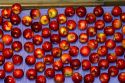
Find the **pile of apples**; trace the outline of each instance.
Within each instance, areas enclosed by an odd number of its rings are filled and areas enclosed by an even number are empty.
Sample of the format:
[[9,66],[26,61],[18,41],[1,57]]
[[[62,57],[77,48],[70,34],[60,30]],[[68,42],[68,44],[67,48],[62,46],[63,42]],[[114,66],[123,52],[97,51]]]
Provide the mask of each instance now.
[[[55,83],[65,83],[65,77],[71,77],[73,82],[74,83],[80,83],[84,80],[84,83],[93,83],[95,78],[99,77],[101,83],[108,83],[112,77],[118,76],[119,83],[125,83],[125,72],[118,72],[125,69],[125,60],[119,57],[124,56],[125,48],[125,25],[122,24],[125,22],[125,14],[119,6],[114,6],[111,12],[105,12],[102,6],[98,6],[94,7],[93,12],[88,13],[84,6],[77,7],[76,9],[72,7],[66,7],[64,13],[59,14],[57,8],[49,8],[46,15],[43,15],[39,9],[31,9],[30,14],[26,16],[20,17],[22,10],[22,6],[18,3],[14,3],[11,8],[5,8],[1,10],[0,23],[1,28],[0,31],[0,66],[4,66],[0,71],[0,79],[4,79],[4,83],[16,83],[16,79],[20,79],[26,74],[27,79],[36,81],[36,83],[46,83],[47,79],[46,78],[50,79],[54,79]],[[23,64],[23,59],[25,59],[25,64],[29,66],[34,66],[34,68],[30,68],[24,72],[24,69],[16,68],[15,65],[17,66]],[[88,70],[88,74],[84,75],[80,72],[76,72],[74,71],[80,69],[81,66],[83,73]],[[78,22],[72,19],[67,19],[73,17],[74,15],[80,18]],[[22,37],[27,40],[24,44],[18,40],[21,36]],[[28,55],[21,55],[18,53],[24,50]],[[27,28],[21,29],[24,27],[15,27],[21,24]],[[38,75],[38,72],[44,72],[44,75]],[[75,29],[81,31],[81,33],[76,33]],[[109,70],[106,72],[101,72],[101,70],[105,70]],[[78,47],[77,42],[83,47]],[[12,75],[6,75],[6,73],[12,73]],[[57,71],[61,71],[63,73],[57,73]],[[81,59],[77,59],[77,57],[82,57]],[[113,63],[117,65],[109,65]],[[48,69],[47,65],[51,65]],[[37,62],[37,59],[42,60]],[[108,22],[110,25],[106,25]],[[97,50],[94,53],[93,50]],[[97,63],[97,66],[93,65]],[[87,57],[90,59],[83,58]],[[96,19],[99,17],[101,19]],[[113,51],[112,53],[108,51]],[[48,25],[48,27],[44,26]],[[22,57],[26,56],[26,58]]]

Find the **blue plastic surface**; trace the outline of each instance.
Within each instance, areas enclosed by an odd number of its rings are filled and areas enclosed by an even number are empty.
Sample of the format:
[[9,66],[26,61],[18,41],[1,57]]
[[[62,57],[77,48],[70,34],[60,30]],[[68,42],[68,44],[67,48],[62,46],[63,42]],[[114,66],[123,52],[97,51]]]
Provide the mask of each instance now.
[[[25,64],[25,59],[27,55],[31,55],[34,53],[28,53],[24,51],[24,47],[20,52],[16,52],[13,54],[19,54],[23,56],[23,63],[21,65],[15,66],[15,68],[19,68],[23,69],[26,74],[26,69],[27,71],[30,68],[34,68],[34,64],[33,66],[29,66]],[[24,78],[18,79],[16,79],[16,83],[35,83],[35,80],[32,81],[28,80],[25,73]],[[28,41],[32,41],[31,39],[29,40],[24,39],[22,35],[19,39],[15,39],[12,41],[21,41],[24,46],[24,43]],[[67,20],[72,19],[76,21],[76,23],[81,19],[85,19],[85,16],[84,18],[80,18],[76,16],[78,15],[75,15],[72,17],[67,18]],[[85,45],[87,44],[85,43],[86,44],[81,44],[79,41],[78,39],[76,43],[71,43],[70,46],[74,45],[79,47],[80,48]],[[74,70],[74,72],[78,72],[82,74],[82,76],[83,76],[88,73],[90,72],[88,71],[83,71],[81,67],[79,70]],[[24,10],[20,15],[21,18],[26,15],[29,15],[30,14],[30,10]],[[108,83],[119,83],[117,79],[117,77],[111,77],[110,82]],[[18,28],[19,27],[22,31],[23,32],[26,28],[30,28],[31,27],[27,27],[23,25],[22,24],[22,23],[17,26]],[[79,55],[76,57],[72,57],[73,59],[76,58],[80,59],[82,61],[84,59],[88,59],[88,57],[85,57],[81,56],[80,52]],[[112,7],[103,7],[105,12],[110,12],[111,14]],[[66,77],[65,79],[65,83],[73,83],[71,78],[70,77]],[[93,12],[93,8],[95,7],[86,7],[87,11],[87,13]],[[78,30],[78,26],[77,29],[72,32],[75,32],[78,34],[78,35],[83,32],[86,32],[86,30],[82,31]],[[57,7],[58,11],[59,14],[64,13],[64,8],[58,8]],[[41,9],[41,13],[42,15],[47,14],[47,9]],[[53,79],[48,79],[47,77],[47,83],[54,83]],[[96,77],[94,83],[102,83],[99,80],[98,76],[97,79]],[[123,11],[124,13],[125,11],[125,6],[121,6],[121,7]],[[113,50],[109,50],[109,53],[113,53],[115,51]],[[111,23],[106,23],[105,26],[107,26],[111,25]],[[53,44],[53,47],[57,47],[59,45]],[[40,47],[40,49],[42,45],[38,45],[40,46],[35,46],[35,48],[36,48]],[[4,32],[4,34],[10,34],[10,32]],[[107,72],[107,70],[101,70],[101,72]],[[44,75],[44,73],[38,73],[38,75]],[[49,40],[49,38],[45,39],[44,38],[43,42],[47,40]],[[52,67],[51,65],[47,65],[47,68]],[[12,73],[7,73],[6,76],[8,75],[12,75]],[[56,31],[52,31],[52,33],[59,33]],[[68,53],[68,49],[67,51],[63,51],[63,53]],[[98,17],[97,20],[99,19],[103,19],[102,17]],[[3,80],[0,80],[0,83],[4,83]],[[43,27],[48,27],[48,25],[46,25],[41,27],[45,28]],[[98,33],[101,32],[103,32],[103,30],[99,30]],[[93,39],[96,37],[91,37],[88,39]],[[6,59],[6,61],[11,61],[11,59]],[[37,59],[37,61],[42,61],[42,59]],[[112,39],[112,36],[106,38],[111,39]],[[95,50],[90,51],[92,52],[96,52],[96,48]],[[120,72],[124,72],[123,71],[125,72],[125,70],[120,70]],[[39,21],[39,19],[37,20],[33,20],[35,23],[35,21]],[[118,31],[121,32],[121,30],[116,30],[117,33]],[[4,66],[0,66],[0,69],[4,68],[2,67]],[[34,34],[41,34],[41,32],[37,33]],[[114,19],[116,18],[120,18],[118,17],[113,17]],[[65,26],[65,24],[61,25],[59,26]],[[89,24],[89,26],[91,26],[94,24]],[[51,52],[46,52],[46,54],[48,54]],[[62,40],[67,38],[61,38]],[[117,43],[117,45],[120,45],[120,43]],[[104,44],[99,44],[99,46],[100,46]],[[123,56],[121,57],[117,57],[119,58],[123,58]],[[91,64],[94,65],[98,65],[96,64]],[[112,65],[116,65],[114,64],[109,64]],[[58,73],[62,73],[60,72],[55,72]],[[5,47],[9,47],[11,46],[7,46]],[[106,57],[102,57],[100,58],[104,58]],[[53,19],[52,19],[50,20],[55,20]],[[122,24],[125,25],[125,23]],[[125,34],[124,37],[125,39]],[[16,27],[16,26],[13,26],[15,27]],[[73,31],[71,31],[69,31],[71,32]],[[1,42],[1,38],[0,40]],[[1,51],[0,53],[1,55]],[[57,60],[56,58],[55,60]],[[83,81],[81,82],[83,83]]]

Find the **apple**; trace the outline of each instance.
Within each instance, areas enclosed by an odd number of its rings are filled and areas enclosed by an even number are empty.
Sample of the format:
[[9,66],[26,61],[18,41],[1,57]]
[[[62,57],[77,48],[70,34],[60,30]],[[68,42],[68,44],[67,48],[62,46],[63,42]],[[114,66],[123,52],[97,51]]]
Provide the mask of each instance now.
[[83,6],[78,6],[80,7],[76,8],[76,15],[79,17],[84,17],[86,15],[87,11],[85,7]]
[[7,32],[11,31],[13,26],[11,22],[9,21],[4,21],[2,25],[2,27],[3,31],[7,31]]
[[96,6],[93,11],[94,14],[98,17],[102,16],[104,12],[104,9],[100,6]]
[[73,43],[77,41],[78,39],[78,37],[76,33],[74,32],[69,32],[67,36],[67,40],[69,43]]
[[49,27],[50,29],[56,31],[59,29],[59,24],[56,20],[52,20],[51,22],[50,20]]
[[108,70],[108,74],[113,77],[118,75],[119,71],[117,67],[115,66],[110,66]]
[[82,46],[80,50],[80,54],[83,56],[88,56],[90,54],[91,50],[88,46]]
[[14,64],[12,62],[8,61],[9,62],[5,62],[5,64],[3,66],[4,71],[7,72],[12,72],[14,69]]
[[55,74],[55,70],[51,68],[47,68],[44,73],[45,76],[49,78],[54,78]]
[[21,30],[17,27],[13,27],[15,28],[12,28],[11,32],[11,36],[15,38],[19,38],[22,34]]
[[3,19],[1,15],[0,17],[0,25],[2,25],[3,21]]
[[46,83],[46,77],[42,75],[38,75],[40,76],[37,76],[36,81],[36,83]]
[[25,62],[27,65],[34,65],[36,62],[36,58],[34,56],[30,55],[28,55],[27,57],[26,55]]
[[98,42],[94,39],[90,39],[87,44],[87,45],[89,48],[94,50],[95,49],[98,47]]
[[116,62],[117,60],[117,55],[115,53],[111,53],[107,55],[106,58],[110,63]]
[[55,83],[64,83],[65,82],[65,78],[64,75],[60,74],[56,74],[54,78]]
[[72,68],[72,69],[76,70],[80,68],[81,67],[81,63],[79,59],[72,59],[70,63],[70,65]]
[[52,50],[52,43],[48,41],[44,41],[44,43],[42,45],[42,49],[46,52],[47,52]]
[[50,41],[55,44],[60,43],[61,39],[60,35],[58,34],[52,34],[50,37]]
[[4,64],[5,60],[4,56],[2,55],[0,55],[0,66],[2,66]]
[[112,15],[108,12],[105,12],[103,16],[103,20],[108,23],[110,23],[113,19]]
[[122,47],[125,48],[125,39],[123,39],[121,43]]
[[47,54],[47,55],[43,57],[43,62],[46,64],[53,64],[54,60],[54,58],[51,54]]
[[75,21],[73,20],[68,20],[66,23],[66,27],[70,30],[75,30],[76,29],[76,25],[77,25]]
[[40,22],[34,22],[31,24],[31,28],[35,33],[36,31],[36,33],[41,31],[42,29],[42,24],[41,26]]
[[83,59],[81,63],[82,65],[82,70],[89,70],[91,67],[91,62],[89,60],[85,59]]
[[13,55],[13,50],[10,48],[4,48],[2,52],[2,56],[3,55],[5,59],[10,59]]
[[123,34],[119,32],[115,32],[117,33],[114,33],[114,39],[113,37],[114,41],[119,42],[121,42],[123,39]]
[[100,68],[97,66],[91,66],[90,70],[90,74],[95,77],[98,77],[99,76],[101,71],[100,72]]
[[110,77],[108,73],[103,72],[103,73],[100,74],[99,78],[101,83],[109,83],[110,79]]
[[1,15],[2,17],[6,19],[10,18],[11,14],[11,12],[12,12],[10,8],[4,8],[3,10],[2,8]]
[[109,66],[109,61],[106,59],[101,59],[98,63],[98,67],[102,69],[107,69]]
[[124,24],[121,30],[121,31],[124,36],[125,32],[125,26]]
[[37,62],[35,65],[35,70],[38,72],[43,72],[46,68],[46,67],[45,63],[41,62]]
[[65,10],[65,14],[67,17],[71,17],[74,16],[75,12],[75,9],[73,7],[69,6],[70,7],[66,7]]
[[22,10],[22,8],[20,3],[17,3],[13,4],[11,8],[12,12],[12,13],[16,14],[20,14]]
[[58,18],[56,19],[59,24],[65,24],[67,20],[67,19],[66,15],[62,14],[60,14],[56,17]]
[[59,71],[62,70],[63,66],[63,64],[62,60],[56,60],[53,64],[52,66],[55,71]]
[[78,23],[78,29],[81,30],[85,30],[88,26],[88,24],[87,20],[79,20]]
[[58,14],[58,12],[56,8],[49,8],[47,12],[50,18],[55,18]]
[[100,59],[100,57],[98,53],[92,52],[94,53],[91,53],[89,57],[89,61],[92,63],[98,63]]
[[114,49],[116,46],[116,44],[114,40],[110,39],[109,39],[105,42],[105,46],[109,49]]
[[45,51],[44,50],[40,48],[36,48],[34,51],[34,56],[39,59],[43,58],[45,54]]
[[23,77],[24,75],[24,71],[21,69],[16,69],[13,71],[13,75],[14,77],[19,79]]
[[115,29],[120,29],[122,26],[122,21],[118,19],[114,19],[112,22],[112,27]]
[[106,56],[108,53],[108,48],[105,46],[104,45],[100,46],[97,50],[97,53],[101,56]]
[[22,47],[22,43],[19,41],[14,41],[11,46],[11,48],[14,49],[12,50],[17,52],[21,51]]
[[125,13],[122,13],[120,16],[121,21],[124,22],[125,22]]
[[113,16],[120,16],[122,14],[122,10],[119,6],[115,6],[113,7],[111,12]]
[[14,65],[18,65],[22,64],[23,60],[23,57],[22,56],[18,54],[14,54],[12,58],[13,63]]
[[31,18],[34,19],[38,19],[41,15],[40,10],[38,9],[31,9],[30,14]]
[[42,15],[40,18],[40,23],[43,25],[47,25],[50,21],[50,19],[48,15]]
[[0,79],[4,79],[6,75],[6,72],[2,69],[0,69]]
[[60,41],[59,46],[61,50],[68,50],[70,46],[69,42],[65,40],[61,40],[63,41]]
[[111,36],[115,33],[115,29],[111,26],[106,26],[103,31],[104,31],[104,32],[107,36]]
[[24,44],[24,50],[29,53],[32,53],[34,51],[35,47],[33,43],[31,42],[27,42],[25,43]]
[[121,56],[124,55],[124,48],[121,46],[116,46],[115,49],[115,53],[117,56]]
[[16,82],[15,78],[10,75],[9,75],[5,77],[4,82],[5,83],[16,83]]
[[86,74],[84,77],[84,83],[93,83],[94,81],[94,77],[90,74]]
[[1,41],[0,43],[0,52],[2,52],[4,48],[4,45]]
[[69,77],[73,75],[73,70],[70,66],[66,66],[64,67],[63,68],[62,73],[63,73],[65,77]]
[[76,46],[70,46],[69,50],[69,54],[72,56],[77,56],[79,52],[79,48]]
[[62,54],[62,50],[58,47],[53,47],[51,53],[54,58],[60,57]]
[[91,37],[94,37],[97,33],[97,29],[93,26],[89,26],[87,29],[87,35]]
[[64,64],[66,64],[70,63],[72,59],[71,55],[67,53],[63,53],[61,57],[60,58]]
[[88,23],[90,24],[95,22],[96,21],[96,17],[95,14],[91,13],[89,13],[85,16],[87,17],[85,18]]
[[86,43],[87,42],[89,38],[87,34],[85,33],[80,33],[79,38],[79,42],[82,43]]
[[43,39],[41,35],[34,35],[32,39],[32,42],[36,45],[41,45],[43,41]]
[[82,79],[82,75],[80,73],[76,72],[74,74],[73,72],[72,78],[73,82],[76,83],[81,83]]
[[95,24],[95,28],[98,30],[102,30],[105,26],[105,22],[102,20],[100,19],[96,21]]
[[120,70],[121,70],[125,69],[125,60],[123,59],[118,59],[116,62],[116,67]]
[[2,38],[4,34],[2,29],[0,29],[0,40]]
[[125,81],[125,72],[120,72],[118,76],[118,79],[120,83],[124,83]]
[[25,39],[29,39],[33,38],[34,34],[34,32],[30,29],[28,28],[23,31],[23,36]]
[[97,33],[96,38],[97,42],[102,43],[104,43],[107,39],[107,38],[106,34],[102,33]]
[[20,24],[21,20],[20,16],[16,14],[14,14],[10,16],[10,21],[13,25],[17,25]]
[[26,77],[30,80],[35,80],[37,78],[37,74],[36,70],[31,68],[30,70],[29,68],[26,72]]
[[13,39],[10,35],[6,34],[4,34],[2,38],[2,42],[6,45],[10,45],[12,43]]
[[29,16],[23,16],[22,19],[22,24],[26,26],[30,26],[32,23],[32,18]]
[[65,26],[61,26],[58,31],[59,35],[62,37],[66,37],[67,36],[69,31],[68,30]]
[[42,31],[42,36],[43,38],[47,38],[51,36],[51,30],[48,28],[43,28]]

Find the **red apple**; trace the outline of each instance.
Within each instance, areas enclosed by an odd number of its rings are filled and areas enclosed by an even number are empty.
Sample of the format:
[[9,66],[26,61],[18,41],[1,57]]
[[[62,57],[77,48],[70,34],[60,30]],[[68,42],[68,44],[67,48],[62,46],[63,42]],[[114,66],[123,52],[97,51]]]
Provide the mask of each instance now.
[[40,18],[40,23],[43,25],[47,25],[50,21],[50,19],[48,15],[42,15]]
[[51,42],[56,44],[60,42],[61,40],[61,38],[59,34],[53,34],[50,36],[50,40]]
[[57,71],[58,71],[62,70],[63,66],[63,64],[62,60],[57,60],[52,64],[54,65],[52,65],[54,70]]
[[52,43],[48,41],[45,41],[42,45],[42,49],[47,52],[52,50]]
[[36,48],[34,51],[34,56],[39,59],[43,58],[45,54],[44,50],[40,48]]
[[118,61],[117,60],[117,55],[115,53],[111,53],[107,55],[106,54],[106,59],[111,63]]
[[109,61],[106,59],[101,59],[98,64],[98,67],[102,69],[107,69],[109,66]]
[[122,26],[122,21],[118,19],[114,19],[112,22],[112,27],[115,29],[120,29]]
[[4,79],[6,75],[6,72],[2,69],[0,69],[0,79]]
[[21,30],[17,27],[13,27],[15,28],[12,28],[11,32],[11,36],[15,38],[19,38],[22,34]]
[[40,76],[37,76],[36,81],[36,83],[46,83],[46,77],[42,75],[38,75]]
[[109,21],[110,23],[113,19],[112,15],[108,12],[106,12],[105,14],[104,12],[103,19],[104,21],[109,23]]
[[70,7],[66,7],[65,10],[65,14],[67,17],[71,17],[74,16],[75,12],[75,9],[73,7],[69,6]]
[[54,78],[55,83],[64,83],[65,82],[65,78],[64,75],[60,74],[56,74]]
[[119,70],[121,70],[125,69],[125,60],[123,59],[119,59],[116,61],[116,65]]
[[62,51],[59,47],[56,47],[52,48],[52,49],[51,53],[54,58],[60,57],[62,55]]
[[5,60],[4,56],[2,55],[0,55],[0,66],[2,66],[4,64]]
[[51,21],[49,24],[49,28],[52,30],[57,31],[59,29],[59,25],[57,21],[55,20]]
[[21,51],[22,47],[22,43],[19,41],[14,41],[11,46],[11,48],[14,49],[12,50],[17,52]]
[[13,54],[12,60],[14,65],[20,65],[23,61],[23,57],[21,55],[15,54],[14,56]]
[[68,30],[65,26],[61,26],[58,31],[59,35],[62,37],[66,37],[67,36],[69,31]]
[[16,3],[12,5],[11,9],[14,14],[20,14],[22,10],[22,8],[20,4],[21,3]]
[[38,19],[41,15],[40,10],[38,9],[31,9],[30,14],[31,18],[34,19]]
[[124,83],[125,81],[125,72],[121,72],[120,74],[119,72],[118,79],[120,83]]
[[31,25],[31,29],[35,32],[40,32],[42,29],[42,25],[38,22],[33,22]]
[[11,14],[11,9],[9,8],[4,8],[6,9],[2,9],[1,14],[2,17],[6,19],[10,18]]
[[118,56],[122,56],[124,53],[124,48],[121,46],[116,46],[115,50],[115,54]]
[[80,7],[76,8],[76,13],[78,17],[84,17],[86,15],[87,11],[85,7],[83,6],[78,6]]
[[72,56],[77,56],[79,52],[79,48],[76,46],[70,46],[69,50],[69,54]]
[[32,18],[29,16],[26,16],[22,17],[22,24],[26,26],[30,26],[32,23]]
[[78,37],[76,33],[74,32],[69,32],[67,36],[67,40],[69,43],[73,43],[77,41],[78,39]]
[[91,50],[88,46],[82,46],[80,50],[81,55],[84,56],[88,56],[90,54]]
[[87,20],[79,20],[78,23],[78,29],[81,30],[85,30],[88,26],[88,24]]
[[70,30],[75,30],[76,28],[76,22],[73,20],[68,20],[66,23],[66,27]]
[[113,7],[111,12],[113,16],[120,16],[122,14],[122,10],[119,6],[115,6]]
[[51,18],[55,18],[58,14],[58,12],[56,8],[49,8],[47,14],[48,12],[49,17]]
[[81,83],[82,79],[82,75],[80,73],[76,72],[74,74],[73,72],[72,78],[73,82],[76,83]]
[[7,59],[10,59],[13,55],[13,50],[10,48],[6,48],[2,51],[2,55]]
[[66,64],[70,63],[72,59],[71,55],[70,55],[67,53],[63,53],[61,57],[60,58],[64,64]]
[[70,63],[70,65],[72,68],[72,69],[76,70],[80,68],[81,67],[81,63],[79,59],[72,59]]
[[16,83],[16,82],[15,78],[9,75],[5,77],[4,82],[5,83]]
[[125,48],[125,39],[123,39],[121,43],[122,47]]
[[0,29],[0,39],[3,37],[4,33],[2,29]]
[[99,76],[101,71],[99,70],[101,69],[97,66],[92,66],[90,69],[90,74],[95,77],[98,77]]
[[60,49],[63,50],[68,50],[70,46],[69,42],[65,40],[62,40],[59,44]]
[[98,42],[94,39],[90,39],[87,44],[90,49],[96,49],[98,46]]
[[98,30],[102,30],[105,26],[105,22],[102,20],[100,19],[96,21],[95,24],[95,28]]
[[25,59],[25,63],[28,65],[34,65],[36,62],[36,58],[34,56],[28,55]]
[[21,20],[20,16],[16,14],[14,14],[10,16],[10,21],[13,25],[17,25],[20,24]]
[[0,25],[2,25],[3,21],[3,19],[1,15],[0,17]]
[[13,71],[13,75],[14,77],[19,79],[23,77],[24,75],[24,71],[21,69],[16,69]]
[[69,77],[73,75],[73,70],[70,66],[66,66],[64,67],[63,68],[62,73],[63,73],[65,77]]
[[37,62],[35,65],[35,70],[38,72],[43,72],[44,71],[46,67],[45,63],[41,62]]
[[111,26],[106,26],[104,29],[104,33],[108,36],[110,36],[114,34],[115,33],[115,29]]
[[89,61],[92,63],[98,63],[100,59],[100,57],[98,53],[92,52],[94,53],[91,53],[89,57]]
[[29,39],[33,38],[34,34],[34,32],[30,29],[28,28],[23,31],[23,36],[25,39]]
[[108,48],[105,46],[101,46],[97,49],[97,53],[101,56],[106,56],[108,53]]
[[28,69],[26,72],[26,77],[30,80],[35,80],[37,76],[37,73],[35,69]]
[[96,21],[96,17],[95,14],[91,13],[89,13],[85,16],[87,17],[85,18],[88,23],[90,24],[95,22]]
[[122,13],[120,16],[121,21],[124,22],[125,22],[125,13]]
[[119,71],[117,67],[115,66],[110,66],[108,70],[108,74],[113,77],[118,75]]
[[115,41],[111,39],[109,39],[105,42],[105,46],[109,49],[114,49],[116,45]]
[[34,35],[32,39],[33,43],[36,45],[41,45],[43,41],[43,39],[41,35]]
[[42,37],[46,38],[50,37],[51,33],[51,30],[48,28],[43,28],[42,31]]
[[47,55],[43,57],[43,62],[46,64],[53,64],[54,61],[54,57],[52,55],[48,54]]
[[24,50],[29,53],[32,53],[34,51],[35,47],[33,43],[31,42],[26,42],[24,45]]
[[7,31],[7,32],[12,30],[13,25],[12,24],[10,21],[4,21],[2,25],[2,27],[3,31]]
[[93,11],[94,14],[98,17],[102,16],[104,12],[103,8],[100,6],[96,6]]
[[[121,30],[122,34],[125,35],[125,26],[124,24]],[[0,31],[0,33],[1,33],[1,32]]]
[[4,45],[1,41],[0,43],[0,52],[2,52],[4,48]]
[[65,24],[67,20],[67,17],[63,14],[59,14],[57,17],[57,22],[60,24]]
[[2,38],[2,42],[6,45],[10,45],[12,43],[13,39],[10,35],[6,34],[4,34]]
[[8,61],[9,62],[5,62],[5,64],[3,66],[4,71],[7,72],[12,72],[14,69],[14,64],[13,63]]
[[86,74],[84,77],[84,83],[93,83],[94,81],[94,77],[90,74]]
[[81,65],[82,63],[82,69],[85,70],[89,70],[91,67],[91,62],[89,60],[85,59],[83,59]]
[[121,42],[123,39],[123,34],[119,32],[115,32],[117,33],[114,33],[114,40],[117,42]]
[[97,29],[93,26],[89,26],[87,29],[87,35],[91,37],[95,36],[97,33]]
[[86,43],[87,42],[89,38],[87,34],[85,33],[81,33],[79,36],[79,42],[82,43]]
[[110,79],[110,78],[109,74],[104,72],[105,73],[101,73],[99,77],[101,83],[109,83]]
[[97,42],[102,43],[104,43],[106,40],[107,39],[106,34],[102,33],[98,33],[96,36],[96,38]]
[[55,70],[51,68],[47,68],[44,73],[45,76],[49,78],[54,78],[55,74]]

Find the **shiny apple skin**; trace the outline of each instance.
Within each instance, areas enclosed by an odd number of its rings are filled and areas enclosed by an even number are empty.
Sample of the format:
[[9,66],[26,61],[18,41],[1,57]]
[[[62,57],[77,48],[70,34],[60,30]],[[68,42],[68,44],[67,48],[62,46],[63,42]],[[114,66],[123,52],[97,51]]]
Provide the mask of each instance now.
[[43,62],[46,64],[53,64],[54,60],[54,58],[51,54],[47,54],[47,55],[43,57]]
[[91,67],[91,62],[89,60],[85,59],[83,59],[81,63],[82,67],[82,70],[89,70]]
[[58,12],[56,8],[49,8],[47,12],[47,14],[48,14],[50,18],[55,18],[58,14]]
[[88,46],[83,46],[82,48],[81,46],[80,52],[82,56],[88,56],[90,54],[91,50]]
[[51,53],[54,58],[57,58],[61,56],[62,54],[62,50],[58,47],[53,47]]
[[36,83],[46,83],[46,77],[42,75],[38,75],[40,76],[37,76],[36,81]]
[[17,27],[13,27],[15,28],[12,28],[11,32],[11,36],[14,38],[19,38],[22,34],[21,30]]
[[87,20],[79,20],[78,23],[78,29],[81,30],[85,30],[88,26],[88,24]]
[[56,19],[59,24],[65,24],[67,20],[67,19],[66,15],[62,14],[60,14],[56,17],[58,18]]
[[91,37],[94,37],[97,33],[97,29],[93,26],[89,26],[87,29],[87,35]]
[[55,83],[64,83],[65,82],[65,78],[63,74],[56,74],[54,78]]
[[103,31],[104,31],[104,32],[107,36],[111,36],[115,33],[115,29],[111,26],[106,26]]
[[14,64],[11,62],[5,62],[5,64],[3,66],[4,71],[7,72],[12,72],[14,69]]
[[23,60],[23,57],[21,55],[15,54],[14,54],[12,58],[13,63],[14,65],[18,65],[22,64]]
[[75,21],[73,20],[68,20],[66,23],[66,27],[70,30],[75,30],[77,25]]
[[12,43],[13,39],[10,35],[6,34],[4,36],[3,34],[2,41],[5,45],[10,45]]
[[22,7],[20,3],[17,3],[13,4],[11,8],[12,12],[12,13],[16,14],[20,14],[22,10]]
[[16,82],[15,78],[10,75],[9,75],[5,77],[4,82],[5,83],[16,83]]
[[2,51],[2,55],[6,58],[4,59],[10,59],[13,55],[13,50],[10,48],[6,48]]
[[47,15],[42,15],[40,18],[40,22],[42,25],[46,25],[49,24],[50,20],[49,16]]
[[49,78],[54,78],[55,74],[55,70],[51,68],[47,68],[44,73],[45,76]]
[[49,26],[51,30],[57,31],[59,28],[59,23],[55,20],[51,21],[50,20]]
[[110,77],[109,74],[104,72],[105,73],[101,73],[99,77],[101,83],[108,83],[110,81]]
[[37,76],[37,74],[36,70],[31,68],[30,70],[29,68],[26,72],[26,77],[30,80],[35,80]]
[[95,77],[98,77],[99,76],[101,71],[100,72],[100,68],[97,66],[91,66],[90,70],[90,74]]
[[114,19],[112,22],[112,27],[115,29],[120,29],[122,26],[122,21],[119,19]]
[[121,43],[122,47],[125,48],[125,39],[123,39]]
[[94,39],[90,39],[87,44],[90,49],[92,49],[92,50],[97,48],[98,46],[98,42]]
[[124,24],[121,30],[122,34],[125,35],[125,26]]
[[50,41],[55,44],[59,43],[61,40],[61,38],[59,34],[52,34],[50,37]]
[[78,37],[76,33],[74,32],[69,32],[67,36],[67,40],[69,43],[73,43],[77,41],[78,39]]
[[95,15],[95,16],[99,17],[103,15],[104,11],[102,7],[100,6],[96,6],[93,11],[93,12]]
[[59,35],[62,37],[66,37],[67,36],[69,31],[68,30],[65,26],[61,26],[58,31]]
[[67,53],[63,53],[61,57],[60,58],[64,64],[66,64],[70,63],[72,59],[71,55]]
[[44,50],[40,48],[36,48],[34,51],[34,56],[39,59],[43,58],[45,54],[45,51]]
[[24,50],[29,53],[32,53],[34,51],[35,47],[33,43],[31,42],[26,42],[24,45]]
[[106,59],[101,59],[98,64],[98,67],[101,69],[107,69],[109,66],[109,61]]
[[108,23],[112,22],[113,18],[111,14],[109,12],[105,12],[107,13],[104,13],[103,18],[104,21]]
[[122,13],[122,8],[121,10],[120,6],[115,6],[113,7],[111,12],[113,16],[120,16]]
[[124,48],[121,46],[116,46],[115,50],[115,54],[118,56],[122,56],[124,53]]
[[106,34],[102,33],[98,33],[96,36],[96,39],[98,43],[104,43],[107,39],[107,38]]
[[111,53],[107,55],[106,54],[106,58],[109,62],[110,63],[116,62],[117,60],[117,55],[115,53]]
[[105,46],[109,49],[114,49],[116,46],[116,44],[114,40],[110,39],[109,39],[105,42]]
[[42,31],[42,37],[45,38],[46,38],[50,37],[51,33],[51,30],[48,28],[43,28]]
[[70,66],[66,66],[64,67],[63,68],[62,73],[63,73],[65,77],[69,77],[73,75],[73,70]]
[[74,16],[75,12],[75,9],[71,6],[67,7],[65,9],[65,14],[67,17],[71,17]]
[[52,43],[48,41],[45,41],[42,45],[42,49],[46,52],[53,50],[52,49]]
[[22,17],[22,24],[26,26],[31,26],[32,22],[32,18],[29,16],[26,16]]
[[3,21],[3,19],[1,15],[0,17],[0,25],[2,25]]
[[41,31],[42,29],[42,25],[38,22],[34,22],[31,24],[31,28],[35,33],[36,31],[36,33]]
[[3,10],[2,8],[1,15],[2,17],[6,19],[10,18],[12,12],[10,8],[4,8]]
[[19,41],[14,41],[11,46],[11,48],[14,49],[12,50],[17,52],[21,51],[22,47],[22,43]]
[[97,49],[97,53],[101,56],[106,56],[108,53],[108,48],[105,46],[101,46]]
[[72,69],[76,70],[80,68],[81,67],[81,63],[79,59],[72,59],[70,63],[70,65],[72,68]]
[[113,77],[117,76],[119,72],[118,68],[115,66],[110,66],[108,70],[108,74]]
[[3,37],[4,33],[2,29],[0,29],[0,39]]
[[10,21],[13,25],[17,25],[20,24],[21,20],[20,16],[15,14],[14,14],[10,16]]
[[98,30],[102,30],[105,26],[105,22],[102,20],[100,19],[96,21],[95,24],[95,28]]
[[87,17],[85,18],[88,23],[91,24],[95,22],[96,21],[96,17],[95,14],[91,13],[89,13],[85,16]]
[[125,22],[125,13],[122,13],[120,16],[121,21],[124,22]]
[[89,57],[89,61],[92,63],[98,63],[100,59],[100,57],[98,53],[92,52],[94,53],[91,53]]
[[86,43],[89,39],[88,35],[85,33],[81,33],[79,36],[79,42],[82,43]]
[[4,21],[2,25],[3,32],[4,31],[8,32],[11,31],[13,26],[11,22],[9,21]]
[[34,56],[30,55],[28,55],[25,59],[25,63],[28,65],[34,65],[36,62],[36,58]]
[[24,75],[24,71],[21,69],[16,69],[13,71],[13,75],[14,77],[19,79],[23,77]]
[[62,60],[56,60],[52,65],[52,66],[55,71],[59,71],[63,69],[63,64]]
[[41,62],[37,62],[35,65],[35,70],[38,72],[43,72],[46,68],[46,67],[45,63]]
[[74,74],[73,72],[72,78],[73,82],[76,83],[81,83],[82,79],[83,79],[81,74],[77,72],[75,72]]
[[76,46],[70,46],[69,50],[69,54],[72,56],[77,56],[79,52],[79,48]]
[[4,45],[1,41],[0,43],[0,52],[2,52],[4,48]]
[[125,72],[121,72],[120,74],[119,72],[118,79],[120,83],[124,83],[125,81]]
[[38,19],[41,15],[40,10],[38,9],[31,9],[30,14],[31,18],[34,19]]
[[94,77],[90,74],[86,74],[84,77],[84,83],[93,83],[94,81]]
[[62,40],[59,44],[60,49],[63,50],[68,50],[70,46],[69,42],[65,40]]
[[28,28],[23,31],[23,36],[25,39],[29,39],[33,38],[34,34],[34,32],[30,29]]
[[76,13],[78,17],[84,17],[86,15],[87,11],[85,7],[83,6],[78,6],[80,7],[76,8]]
[[41,35],[34,35],[32,39],[33,43],[36,45],[41,45],[43,41],[43,39]]
[[116,62],[116,67],[120,70],[121,70],[125,69],[125,60],[123,59],[118,59]]
[[5,61],[5,57],[2,55],[0,55],[0,66],[2,66],[3,65]]
[[6,72],[2,69],[0,69],[0,79],[4,79],[6,75]]
[[121,42],[123,39],[123,34],[119,32],[115,32],[117,33],[114,33],[114,39],[113,37],[114,41],[119,42]]

